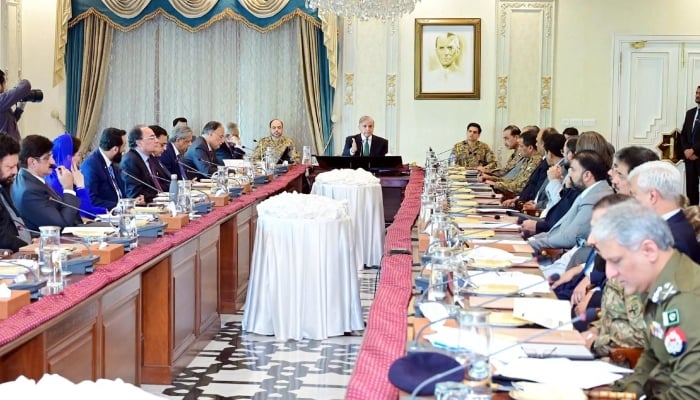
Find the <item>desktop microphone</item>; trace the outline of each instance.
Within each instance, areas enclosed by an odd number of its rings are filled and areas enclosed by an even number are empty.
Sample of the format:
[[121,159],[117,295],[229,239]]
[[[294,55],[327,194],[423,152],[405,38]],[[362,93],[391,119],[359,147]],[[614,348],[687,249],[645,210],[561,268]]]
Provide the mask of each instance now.
[[[36,282],[38,283],[42,282],[41,278],[38,276],[35,270],[21,263],[14,261],[14,259],[2,259],[1,261],[0,259],[0,264],[6,263],[9,264],[23,268],[25,271],[29,272]],[[9,285],[7,286],[11,286],[13,285]]]
[[216,163],[213,163],[209,161],[202,158],[199,158],[199,162],[200,161],[206,164],[214,166],[218,168],[218,167],[222,165],[220,165]]
[[192,167],[180,161],[176,161],[179,162],[177,163],[184,167],[189,171],[205,177],[209,179],[211,179],[211,175],[201,172],[195,168]]
[[419,342],[424,331],[429,327],[437,323],[453,319],[457,320],[459,313],[460,308],[456,306],[452,305],[453,306],[447,305],[446,307],[448,314],[447,316],[431,321],[420,328],[414,336],[413,340],[409,341],[408,348],[407,352],[411,352],[415,351],[420,350]]
[[[553,328],[549,328],[534,334],[524,339],[490,353],[485,356],[487,360],[491,357],[507,350],[514,348],[566,326],[581,322],[591,321],[595,318],[596,310],[590,309],[583,313],[577,316],[570,321]],[[410,399],[415,400],[417,395],[424,387],[441,379],[466,368],[468,368],[461,364],[453,368],[444,372],[435,375],[423,381],[415,388],[411,394]]]
[[86,214],[93,217],[94,218],[98,218],[98,215],[92,213],[80,208],[64,202],[56,199],[51,196],[48,196],[49,201],[52,201],[67,207],[78,211]]
[[[121,169],[120,172],[125,174],[140,183],[153,190],[157,193],[159,193],[162,191],[155,187],[134,176],[123,169]],[[156,176],[155,173],[154,176]]]
[[[75,239],[66,237],[62,235],[61,236],[61,240],[65,240],[72,243],[75,243],[83,245],[87,250],[88,254],[88,257],[91,257],[93,255],[91,250],[89,246],[82,240]],[[30,232],[36,234],[41,235],[41,233],[42,232],[29,229],[26,229]]]

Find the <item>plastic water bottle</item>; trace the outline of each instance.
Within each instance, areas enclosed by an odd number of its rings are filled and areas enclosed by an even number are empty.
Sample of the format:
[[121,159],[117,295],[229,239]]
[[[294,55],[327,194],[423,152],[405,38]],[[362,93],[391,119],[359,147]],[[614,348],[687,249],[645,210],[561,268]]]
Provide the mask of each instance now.
[[178,199],[178,182],[177,175],[172,173],[169,188],[169,201],[172,202],[177,203]]
[[449,158],[449,166],[455,166],[456,164],[456,155],[453,153],[452,152]]

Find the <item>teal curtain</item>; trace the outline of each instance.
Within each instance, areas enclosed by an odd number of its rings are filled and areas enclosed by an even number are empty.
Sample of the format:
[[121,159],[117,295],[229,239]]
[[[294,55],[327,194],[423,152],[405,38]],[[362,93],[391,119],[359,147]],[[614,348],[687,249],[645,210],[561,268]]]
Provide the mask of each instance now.
[[246,24],[259,30],[265,30],[272,27],[278,22],[290,14],[299,13],[308,15],[318,22],[317,11],[305,8],[305,0],[292,0],[277,14],[269,18],[259,18],[250,13],[247,9],[240,4],[239,0],[219,0],[215,6],[206,14],[198,18],[186,18],[173,7],[168,0],[152,0],[139,15],[133,18],[122,18],[114,13],[100,0],[72,0],[72,20],[81,20],[89,13],[99,13],[110,21],[124,29],[134,27],[145,19],[153,18],[159,14],[163,14],[170,19],[175,19],[184,29],[198,30],[203,28],[214,19],[227,18],[242,19]]
[[323,38],[323,32],[319,29],[317,34],[319,46],[318,45],[319,68],[321,72],[319,77],[320,87],[320,97],[321,119],[324,144],[324,154],[328,156],[334,155],[333,152],[332,121],[331,120],[334,94],[334,89],[330,84],[329,62],[326,56],[327,50]]
[[67,85],[66,108],[66,129],[71,135],[75,135],[77,131],[79,103],[81,89],[83,58],[84,24],[82,21],[68,29],[68,41],[66,49],[66,77]]

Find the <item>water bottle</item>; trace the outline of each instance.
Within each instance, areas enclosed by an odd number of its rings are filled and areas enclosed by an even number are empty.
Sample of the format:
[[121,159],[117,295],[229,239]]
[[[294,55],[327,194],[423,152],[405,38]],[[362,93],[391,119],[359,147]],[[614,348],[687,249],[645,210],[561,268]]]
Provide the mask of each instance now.
[[456,156],[454,152],[450,154],[449,161],[449,166],[455,166],[456,164]]
[[178,184],[177,175],[172,173],[169,188],[169,201],[175,203],[177,203],[178,199]]

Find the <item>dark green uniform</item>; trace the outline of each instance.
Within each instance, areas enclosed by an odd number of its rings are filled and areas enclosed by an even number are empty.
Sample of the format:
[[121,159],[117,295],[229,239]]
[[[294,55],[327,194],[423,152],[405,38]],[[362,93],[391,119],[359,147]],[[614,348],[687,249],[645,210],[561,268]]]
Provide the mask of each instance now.
[[673,255],[656,280],[650,292],[645,295],[646,302],[644,314],[647,327],[646,333],[647,345],[636,366],[634,373],[614,384],[612,389],[647,395],[646,400],[657,399],[700,399],[700,318],[698,310],[700,306],[700,267],[685,255],[675,251]]

